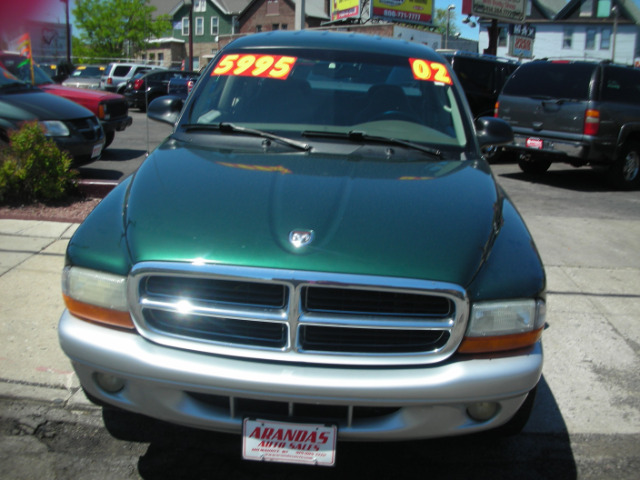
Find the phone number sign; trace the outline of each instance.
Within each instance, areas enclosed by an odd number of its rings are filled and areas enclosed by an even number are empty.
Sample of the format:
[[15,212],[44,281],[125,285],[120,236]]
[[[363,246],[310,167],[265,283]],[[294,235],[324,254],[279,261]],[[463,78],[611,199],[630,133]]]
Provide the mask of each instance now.
[[475,16],[507,21],[524,21],[526,13],[526,0],[472,0],[472,9],[471,14]]
[[433,0],[372,0],[371,14],[372,18],[381,18],[390,21],[395,21],[422,24],[432,24],[433,4]]
[[517,25],[511,24],[509,27],[510,38],[509,49],[509,55],[521,58],[533,58],[533,47],[535,36],[535,27],[526,24],[522,25]]

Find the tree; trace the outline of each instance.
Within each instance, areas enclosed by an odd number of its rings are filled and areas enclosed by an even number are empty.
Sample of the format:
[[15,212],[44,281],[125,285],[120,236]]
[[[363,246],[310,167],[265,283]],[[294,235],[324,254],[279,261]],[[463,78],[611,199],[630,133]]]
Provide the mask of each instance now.
[[[433,24],[436,28],[436,32],[446,36],[447,14],[447,9],[436,9],[436,13],[433,19]],[[458,33],[458,30],[455,24],[456,15],[454,11],[451,11],[449,18],[449,34],[451,37]]]
[[152,15],[156,8],[147,4],[149,0],[76,0],[73,14],[80,30],[79,43],[87,47],[82,55],[89,55],[94,58],[110,58],[133,57],[139,52],[145,50],[149,39],[154,37],[158,38],[171,30],[171,24],[168,15],[161,15],[154,19]]

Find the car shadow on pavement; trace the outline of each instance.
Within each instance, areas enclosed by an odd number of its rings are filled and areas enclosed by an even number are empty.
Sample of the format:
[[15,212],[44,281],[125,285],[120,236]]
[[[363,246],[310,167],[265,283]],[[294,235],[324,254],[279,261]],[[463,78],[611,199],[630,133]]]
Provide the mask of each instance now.
[[105,161],[127,161],[137,159],[145,156],[148,150],[134,149],[120,149],[111,147],[103,152],[101,156],[100,160]]
[[516,478],[520,480],[550,478],[577,479],[577,470],[567,430],[558,407],[546,382],[543,377],[540,382],[532,416],[524,432],[513,437],[498,437],[489,433],[449,438],[408,442],[338,442],[336,467],[331,468],[256,462],[241,460],[241,436],[210,432],[171,425],[142,416],[104,408],[103,418],[108,431],[115,438],[129,442],[148,443],[148,448],[138,461],[138,473],[142,479],[168,479],[187,478],[191,480],[210,478],[257,479],[326,479],[328,474],[333,479],[425,479],[452,478],[483,479]]

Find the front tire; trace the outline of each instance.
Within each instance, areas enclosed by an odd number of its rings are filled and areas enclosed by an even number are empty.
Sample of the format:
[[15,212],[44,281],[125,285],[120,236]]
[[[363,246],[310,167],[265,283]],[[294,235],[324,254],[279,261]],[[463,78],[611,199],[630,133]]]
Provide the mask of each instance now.
[[105,143],[103,149],[104,151],[113,141],[115,136],[115,132],[112,131],[110,132],[105,133]]
[[609,170],[609,180],[612,186],[620,190],[631,190],[637,188],[640,184],[640,142],[633,141],[626,144],[621,148],[620,153]]

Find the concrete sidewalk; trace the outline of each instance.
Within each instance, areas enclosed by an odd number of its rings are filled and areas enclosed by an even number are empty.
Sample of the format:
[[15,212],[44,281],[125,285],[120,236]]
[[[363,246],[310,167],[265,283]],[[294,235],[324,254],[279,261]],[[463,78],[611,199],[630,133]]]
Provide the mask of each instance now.
[[79,389],[79,384],[69,361],[59,346],[57,335],[57,324],[64,307],[60,285],[66,244],[78,225],[70,223],[0,219],[0,337],[3,341],[0,356],[0,396],[38,399],[73,406],[90,408],[90,404]]

